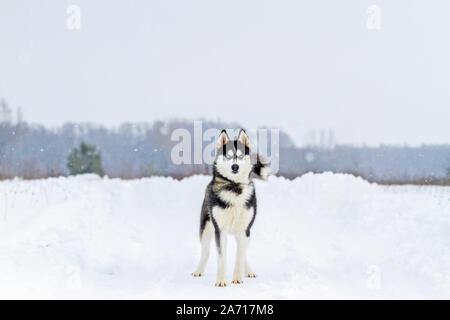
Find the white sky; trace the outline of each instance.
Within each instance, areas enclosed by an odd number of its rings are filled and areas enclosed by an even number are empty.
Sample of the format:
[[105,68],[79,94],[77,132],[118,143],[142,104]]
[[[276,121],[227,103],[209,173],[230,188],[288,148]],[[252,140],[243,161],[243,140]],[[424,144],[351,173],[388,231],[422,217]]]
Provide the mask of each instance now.
[[[0,95],[14,106],[23,106],[26,120],[53,126],[69,121],[90,121],[111,126],[126,121],[150,121],[172,117],[218,119],[240,122],[247,126],[265,125],[286,129],[300,145],[306,132],[314,128],[330,128],[334,130],[338,142],[375,145],[381,143],[393,144],[450,143],[450,2],[445,0],[427,1],[399,0],[393,1],[265,0],[115,1],[84,0],[62,1],[0,1]],[[381,7],[381,31],[371,31],[366,28],[366,7],[375,3]],[[78,4],[81,9],[81,31],[69,31],[66,26],[68,4]]]

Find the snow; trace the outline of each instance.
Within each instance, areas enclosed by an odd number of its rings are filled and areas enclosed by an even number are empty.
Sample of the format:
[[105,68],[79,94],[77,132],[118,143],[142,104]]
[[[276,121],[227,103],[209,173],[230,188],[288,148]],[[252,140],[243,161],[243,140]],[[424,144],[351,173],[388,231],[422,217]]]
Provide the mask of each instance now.
[[191,278],[201,253],[198,235],[199,216],[204,190],[211,177],[195,176],[180,181],[159,177],[136,180],[103,179],[92,175],[29,181],[17,179],[0,182],[0,298],[66,298],[209,299],[405,298],[450,298],[450,188],[425,186],[380,186],[349,175],[325,173],[305,175],[292,181],[271,176],[268,181],[255,181],[258,200],[258,215],[252,231],[252,238],[248,254],[251,266],[258,275],[256,279],[245,279],[242,285],[231,285],[235,251],[234,239],[229,240],[228,278],[229,284],[226,288],[215,288],[216,255],[214,246],[204,277]]

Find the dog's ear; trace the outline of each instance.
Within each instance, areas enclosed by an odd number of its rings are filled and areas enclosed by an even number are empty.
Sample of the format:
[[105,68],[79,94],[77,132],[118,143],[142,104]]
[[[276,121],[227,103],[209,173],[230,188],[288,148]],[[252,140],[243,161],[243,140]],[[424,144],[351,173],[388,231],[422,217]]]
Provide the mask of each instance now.
[[217,146],[218,149],[222,148],[229,140],[228,134],[227,134],[226,130],[222,130],[220,135],[219,136]]
[[238,140],[239,141],[243,144],[248,148],[250,148],[250,144],[248,136],[246,133],[242,128],[239,133]]

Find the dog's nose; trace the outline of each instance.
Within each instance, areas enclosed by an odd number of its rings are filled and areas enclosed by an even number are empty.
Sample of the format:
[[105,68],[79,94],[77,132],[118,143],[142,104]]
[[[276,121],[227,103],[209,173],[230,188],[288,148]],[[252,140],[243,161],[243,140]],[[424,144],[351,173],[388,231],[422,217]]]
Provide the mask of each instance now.
[[237,172],[239,169],[239,165],[235,164],[234,163],[231,167],[231,168],[233,172]]

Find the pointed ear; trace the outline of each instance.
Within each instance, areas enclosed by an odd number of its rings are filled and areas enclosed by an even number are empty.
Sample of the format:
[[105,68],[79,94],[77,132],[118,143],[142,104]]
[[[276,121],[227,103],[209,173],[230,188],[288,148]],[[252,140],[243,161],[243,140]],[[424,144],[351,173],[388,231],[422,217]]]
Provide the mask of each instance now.
[[250,148],[250,144],[248,136],[244,130],[242,128],[239,133],[238,140],[239,141],[247,147]]
[[227,134],[226,130],[222,130],[220,135],[219,136],[217,146],[218,149],[222,148],[229,140],[228,134]]

